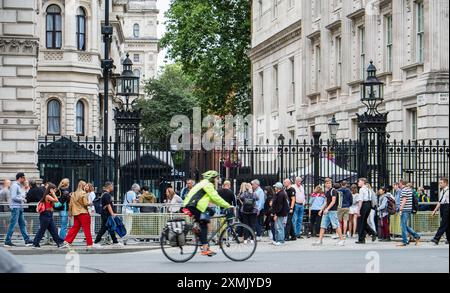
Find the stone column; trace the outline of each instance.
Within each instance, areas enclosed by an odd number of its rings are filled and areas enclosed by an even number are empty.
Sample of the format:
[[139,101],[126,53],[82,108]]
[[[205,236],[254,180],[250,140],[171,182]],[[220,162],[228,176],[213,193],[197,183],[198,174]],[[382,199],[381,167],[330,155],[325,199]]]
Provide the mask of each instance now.
[[425,49],[425,60],[429,62],[425,62],[425,72],[448,72],[449,70],[449,38],[448,34],[449,20],[449,0],[436,0],[432,1],[424,1],[425,9],[425,43],[427,47]]
[[99,24],[101,18],[99,16],[99,5],[98,0],[91,0],[91,16],[88,21],[87,25],[90,26],[90,37],[88,40],[88,47],[90,47],[93,52],[98,52],[99,50],[99,46],[98,46],[101,33],[100,27]]
[[405,16],[404,14],[405,9],[402,1],[392,1],[392,5],[393,25],[392,24],[393,32],[393,68],[392,85],[395,86],[401,84],[403,79],[403,71],[401,68],[404,64],[405,47],[404,40],[406,39],[404,34],[406,33],[403,21]]
[[36,27],[36,0],[1,0],[0,5],[0,135],[0,182],[4,179],[15,179],[15,174],[20,171],[25,173],[28,178],[39,179],[37,168],[37,131],[38,125],[34,110],[36,74],[36,65],[38,42]]
[[78,8],[76,4],[77,1],[73,0],[66,0],[65,2],[63,19],[62,20],[64,24],[64,30],[63,41],[65,49],[73,49],[75,50],[77,45],[76,40],[76,12]]

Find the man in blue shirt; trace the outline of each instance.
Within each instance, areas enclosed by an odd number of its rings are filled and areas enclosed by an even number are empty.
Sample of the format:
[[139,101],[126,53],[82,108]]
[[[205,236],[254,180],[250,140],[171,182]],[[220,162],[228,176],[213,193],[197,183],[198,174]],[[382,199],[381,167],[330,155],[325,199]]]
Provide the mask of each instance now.
[[4,247],[12,247],[16,246],[12,243],[11,238],[14,232],[15,227],[18,222],[20,230],[26,246],[32,246],[33,244],[28,235],[26,229],[26,224],[24,216],[24,203],[26,202],[25,195],[24,184],[26,180],[24,173],[20,172],[16,176],[16,181],[12,185],[10,189],[11,196],[11,200],[10,204],[11,214],[10,223],[5,240]]
[[195,185],[194,180],[190,179],[189,179],[187,180],[186,181],[186,187],[183,188],[180,195],[183,200],[184,200],[186,196],[189,192],[194,186]]
[[265,194],[261,187],[260,186],[260,181],[256,179],[251,182],[253,190],[253,192],[257,194],[258,199],[256,203],[257,211],[258,209],[257,215],[256,228],[257,240],[260,241],[262,236],[262,229],[264,221],[264,212]]

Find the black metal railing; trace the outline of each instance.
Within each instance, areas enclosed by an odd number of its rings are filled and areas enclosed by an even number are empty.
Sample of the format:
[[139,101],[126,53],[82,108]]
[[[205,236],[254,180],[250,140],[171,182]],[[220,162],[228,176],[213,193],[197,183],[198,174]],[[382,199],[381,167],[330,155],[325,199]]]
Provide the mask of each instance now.
[[[223,145],[211,151],[201,150],[178,150],[171,147],[169,142],[154,142],[143,139],[115,141],[108,139],[107,178],[115,183],[117,201],[136,182],[142,185],[146,185],[161,199],[167,186],[171,185],[179,192],[184,186],[185,179],[190,178],[198,181],[204,171],[214,169],[219,171],[223,179],[228,178],[233,180],[237,189],[241,182],[258,178],[263,185],[270,185],[284,178],[302,177],[309,191],[328,176],[336,181],[346,180],[351,183],[356,181],[359,176],[358,171],[363,163],[367,164],[364,169],[371,184],[376,188],[386,185],[391,185],[403,178],[411,182],[417,187],[422,186],[429,191],[433,201],[437,196],[439,177],[449,176],[449,147],[447,141],[388,141],[381,146],[370,144],[368,148],[362,148],[359,141],[337,141],[307,140],[284,143],[280,145],[266,144],[257,146],[244,144],[227,147]],[[44,137],[39,140],[38,165],[41,177],[57,182],[63,178],[69,178],[74,186],[82,179],[92,182],[98,187],[102,186],[102,168],[103,138],[59,137]],[[362,156],[370,155],[370,152],[379,152],[379,147],[385,147],[386,162],[381,175],[377,156],[370,156],[375,159],[363,160]]]

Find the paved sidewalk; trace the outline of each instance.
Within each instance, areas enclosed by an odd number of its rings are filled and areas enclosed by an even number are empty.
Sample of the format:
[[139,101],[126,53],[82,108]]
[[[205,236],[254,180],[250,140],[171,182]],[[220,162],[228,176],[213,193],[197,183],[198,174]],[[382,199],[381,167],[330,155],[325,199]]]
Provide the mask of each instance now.
[[[314,247],[313,243],[317,241],[317,238],[311,238],[299,239],[295,241],[290,241],[281,246],[274,246],[268,238],[264,236],[263,240],[258,242],[258,251],[323,251],[346,250],[362,250],[413,249],[417,247],[430,249],[437,248],[448,248],[443,240],[439,246],[436,246],[430,242],[431,237],[423,237],[418,247],[413,244],[403,248],[395,246],[400,242],[400,238],[395,241],[387,242],[380,242],[378,241],[372,242],[369,238],[365,245],[356,244],[354,238],[346,239],[344,246],[336,246],[337,240],[329,236],[324,238],[323,245]],[[25,247],[22,242],[16,242],[17,247],[11,248],[5,248],[14,255],[35,255],[58,254],[65,254],[69,251],[75,251],[80,254],[106,254],[129,253],[139,252],[160,249],[159,243],[155,242],[148,243],[129,240],[127,245],[116,246],[114,245],[103,245],[99,248],[92,248],[88,249],[83,242],[78,242],[71,246],[71,249],[64,248],[60,249],[55,246],[43,245],[41,249],[35,249],[31,247]]]

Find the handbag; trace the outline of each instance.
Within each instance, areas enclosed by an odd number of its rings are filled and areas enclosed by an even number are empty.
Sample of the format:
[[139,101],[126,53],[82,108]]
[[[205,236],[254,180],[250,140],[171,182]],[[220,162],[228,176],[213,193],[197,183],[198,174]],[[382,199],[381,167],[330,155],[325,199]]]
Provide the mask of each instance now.
[[45,206],[45,202],[39,202],[36,208],[36,212],[40,214],[44,212],[45,212],[46,208]]

